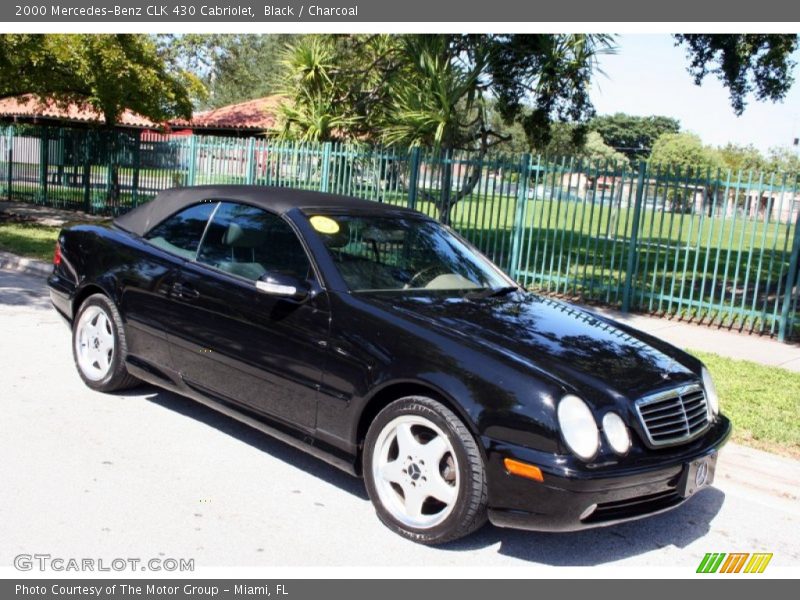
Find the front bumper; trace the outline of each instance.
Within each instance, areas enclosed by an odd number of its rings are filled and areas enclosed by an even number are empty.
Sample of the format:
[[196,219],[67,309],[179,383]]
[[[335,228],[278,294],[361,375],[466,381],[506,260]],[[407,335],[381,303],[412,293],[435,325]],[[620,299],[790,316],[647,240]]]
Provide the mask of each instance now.
[[[571,457],[541,453],[524,447],[484,438],[483,442],[487,455],[489,486],[489,520],[496,526],[542,531],[569,531],[609,525],[656,514],[679,506],[698,490],[712,484],[717,453],[729,438],[732,428],[729,420],[721,415],[705,434],[689,444],[649,453],[646,458],[630,458],[615,464],[586,465]],[[506,457],[539,466],[543,474],[543,482],[537,482],[509,474],[502,463]],[[694,484],[697,468],[707,469],[702,486]]]

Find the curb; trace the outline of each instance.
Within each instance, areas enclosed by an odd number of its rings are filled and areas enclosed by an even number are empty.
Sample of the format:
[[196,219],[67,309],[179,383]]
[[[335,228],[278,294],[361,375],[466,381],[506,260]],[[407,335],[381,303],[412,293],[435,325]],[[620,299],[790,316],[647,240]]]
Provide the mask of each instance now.
[[40,260],[22,257],[6,251],[0,251],[0,270],[11,271],[27,274],[43,278],[48,277],[52,271],[52,265]]
[[795,504],[795,511],[799,493],[797,482],[800,478],[800,460],[771,453],[731,442],[721,449],[717,472],[721,479],[739,485],[750,494],[758,494],[769,496]]

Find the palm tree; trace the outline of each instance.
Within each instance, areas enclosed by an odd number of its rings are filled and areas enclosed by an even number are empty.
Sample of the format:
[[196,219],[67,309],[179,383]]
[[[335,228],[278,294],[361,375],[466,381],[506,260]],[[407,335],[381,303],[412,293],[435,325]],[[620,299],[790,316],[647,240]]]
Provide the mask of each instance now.
[[[326,141],[348,139],[404,148],[421,147],[430,149],[440,169],[439,190],[420,190],[421,194],[438,203],[440,220],[449,222],[453,206],[471,193],[482,177],[480,164],[490,148],[511,138],[491,128],[489,105],[501,106],[500,113],[507,123],[519,118],[530,140],[547,135],[551,118],[585,120],[593,114],[587,86],[597,67],[597,55],[611,50],[612,37],[603,35],[435,35],[309,36],[287,49],[284,61],[286,94],[291,100],[281,111],[280,135],[285,138]],[[468,158],[463,176],[454,190],[454,159]],[[522,120],[522,106],[533,104],[533,110]]]
[[284,70],[283,94],[291,99],[291,102],[282,103],[279,108],[280,125],[279,136],[284,139],[298,139],[302,141],[334,141],[355,124],[359,120],[357,115],[344,113],[336,101],[337,90],[334,81],[337,71],[334,61],[334,49],[325,37],[307,36],[294,45],[288,45],[281,62]]

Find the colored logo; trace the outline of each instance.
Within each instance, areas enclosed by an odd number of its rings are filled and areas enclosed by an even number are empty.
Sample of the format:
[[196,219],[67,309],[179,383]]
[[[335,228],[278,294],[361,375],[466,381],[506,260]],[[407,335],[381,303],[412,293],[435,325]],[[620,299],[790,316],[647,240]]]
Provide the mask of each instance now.
[[773,553],[706,553],[704,557],[701,561],[697,569],[696,573],[763,573],[773,556]]

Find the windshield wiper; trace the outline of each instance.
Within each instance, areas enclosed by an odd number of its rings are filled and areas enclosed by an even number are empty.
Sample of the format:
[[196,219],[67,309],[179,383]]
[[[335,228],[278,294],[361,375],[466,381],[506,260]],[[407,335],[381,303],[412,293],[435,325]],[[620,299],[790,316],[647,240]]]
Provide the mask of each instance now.
[[468,299],[483,299],[493,297],[498,297],[507,295],[512,292],[520,290],[519,286],[501,286],[503,287],[491,288],[487,288],[469,292],[463,296]]

